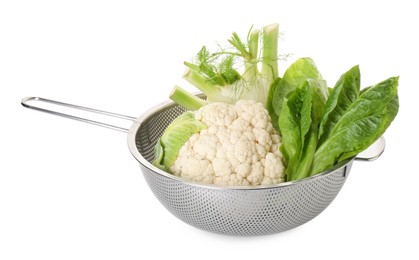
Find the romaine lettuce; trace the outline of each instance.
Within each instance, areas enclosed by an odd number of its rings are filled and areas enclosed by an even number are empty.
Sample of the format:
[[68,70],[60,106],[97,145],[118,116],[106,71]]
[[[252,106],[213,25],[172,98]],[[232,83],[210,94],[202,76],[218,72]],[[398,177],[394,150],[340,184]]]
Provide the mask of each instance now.
[[344,160],[352,157],[369,147],[372,144],[384,133],[394,119],[397,114],[399,105],[397,92],[398,84],[398,77],[392,77],[369,88],[365,91],[352,103],[341,117],[332,130],[328,138],[320,145],[315,154],[312,173],[315,174],[323,171]]

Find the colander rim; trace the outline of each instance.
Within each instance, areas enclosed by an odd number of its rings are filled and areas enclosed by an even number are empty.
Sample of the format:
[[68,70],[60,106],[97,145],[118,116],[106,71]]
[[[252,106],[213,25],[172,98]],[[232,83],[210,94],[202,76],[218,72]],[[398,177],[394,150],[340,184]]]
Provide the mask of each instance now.
[[136,143],[136,137],[138,130],[143,122],[154,115],[158,112],[166,109],[172,106],[178,106],[175,102],[168,100],[152,107],[146,111],[135,120],[128,132],[127,139],[129,150],[136,160],[144,167],[153,172],[170,179],[178,181],[191,186],[213,189],[232,190],[260,190],[287,187],[293,185],[297,185],[308,182],[315,181],[316,179],[320,179],[352,163],[356,155],[337,164],[333,167],[325,171],[309,177],[300,180],[283,182],[283,183],[252,186],[223,186],[215,184],[211,184],[188,180],[178,176],[171,174],[160,169],[153,165],[144,158],[138,150]]

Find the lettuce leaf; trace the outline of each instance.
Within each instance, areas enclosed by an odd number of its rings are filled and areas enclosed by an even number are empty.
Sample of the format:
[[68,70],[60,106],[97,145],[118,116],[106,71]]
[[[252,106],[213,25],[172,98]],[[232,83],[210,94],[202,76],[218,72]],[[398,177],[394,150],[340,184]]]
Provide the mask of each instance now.
[[308,79],[321,80],[322,77],[314,62],[311,58],[300,58],[288,67],[281,79],[277,79],[270,87],[274,90],[269,92],[268,96],[268,100],[272,100],[272,104],[273,110],[268,110],[270,114],[273,119],[280,116],[283,105],[284,100],[290,92],[297,88]]
[[331,92],[329,97],[326,103],[325,111],[319,128],[319,144],[323,143],[329,136],[335,125],[353,102],[358,98],[360,89],[360,75],[359,66],[353,66],[350,70],[343,74],[335,85]]
[[282,78],[275,81],[276,85],[271,90],[272,95],[270,112],[278,117],[278,125],[282,140],[280,150],[284,157],[286,168],[287,181],[298,180],[325,171],[338,163],[354,156],[372,145],[387,129],[398,113],[399,101],[397,93],[398,83],[398,77],[393,77],[372,86],[360,90],[360,73],[359,66],[354,66],[342,75],[333,88],[328,88],[311,59],[305,58],[299,60],[289,67]]
[[305,81],[297,88],[290,93],[288,98],[285,98],[280,116],[278,122],[279,128],[282,134],[282,143],[280,147],[280,151],[284,156],[286,163],[286,173],[288,181],[298,180],[306,177],[310,174],[312,163],[317,146],[317,140],[318,127],[322,113],[323,113],[326,100],[327,86],[323,80],[316,80],[310,79]]
[[279,83],[282,79],[278,77],[271,83],[271,85],[269,88],[269,92],[268,92],[266,108],[271,118],[271,120],[273,127],[277,130],[279,129],[278,124],[278,116],[275,112],[273,101],[275,91],[279,84]]
[[313,164],[312,175],[323,171],[344,160],[352,157],[364,150],[374,143],[386,130],[397,115],[399,104],[397,92],[398,84],[398,77],[392,77],[366,89],[348,108],[335,125],[329,136],[318,148],[315,154]]

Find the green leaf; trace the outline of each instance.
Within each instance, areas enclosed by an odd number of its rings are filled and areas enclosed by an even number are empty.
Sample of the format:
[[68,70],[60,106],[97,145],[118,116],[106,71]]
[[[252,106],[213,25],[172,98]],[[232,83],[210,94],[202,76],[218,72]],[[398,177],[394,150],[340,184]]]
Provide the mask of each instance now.
[[276,88],[281,80],[281,78],[276,78],[271,84],[270,88],[269,89],[267,100],[266,107],[270,116],[272,123],[273,127],[278,131],[279,131],[278,122],[278,116],[275,112],[273,105],[273,96]]
[[392,103],[397,96],[398,77],[392,77],[375,85],[364,92],[360,95],[358,99],[353,102],[346,112],[335,126],[331,134],[332,135],[336,132],[340,130],[353,122],[374,114],[379,113],[384,109],[387,111],[388,104],[391,103],[398,107],[398,105]]
[[309,79],[308,82],[309,82],[312,95],[313,108],[312,111],[313,121],[317,125],[319,124],[324,113],[325,107],[328,97],[329,94],[327,85],[325,80],[317,80]]
[[305,81],[302,86],[301,94],[302,96],[302,101],[303,101],[300,112],[300,128],[301,142],[303,147],[304,147],[305,137],[308,132],[309,132],[311,124],[312,124],[312,96],[310,88],[310,83],[307,81]]
[[293,177],[294,180],[297,180],[305,178],[309,176],[311,172],[312,167],[312,163],[314,159],[315,152],[317,147],[317,130],[314,124],[312,124],[311,127],[310,131],[308,133],[305,138],[306,139],[302,150],[300,159],[296,168],[296,170]]
[[[301,111],[302,117],[302,122],[305,122],[305,130],[300,132],[304,136],[302,140],[302,148],[297,166],[293,176],[294,180],[302,179],[310,175],[315,154],[318,142],[318,129],[321,117],[322,117],[328,93],[328,89],[325,80],[318,80],[308,79],[306,85],[306,94],[310,96],[310,98],[306,97]],[[311,124],[307,127],[308,121]]]
[[305,57],[307,58],[301,58],[296,61],[291,65],[289,67],[284,74],[283,79],[291,85],[297,87],[303,82],[307,79],[322,79],[322,77],[314,62],[311,58]]
[[394,119],[398,111],[398,99],[397,95],[398,81],[398,77],[392,77],[369,88],[360,95],[349,107],[336,124],[329,136],[319,147],[315,154],[313,165],[312,174],[319,173],[331,167],[339,162],[352,157],[364,150],[374,143],[385,131]]
[[283,105],[283,109],[279,117],[278,123],[282,134],[282,142],[280,149],[285,158],[287,179],[289,181],[297,180],[305,177],[310,173],[312,162],[317,145],[317,130],[318,124],[313,121],[314,112],[313,109],[313,94],[315,87],[315,81],[310,81],[306,80],[298,88],[291,92],[288,99],[286,98]]
[[159,139],[156,145],[155,146],[155,150],[154,148],[155,154],[155,158],[153,162],[151,163],[155,166],[164,171],[168,171],[164,165],[162,163],[164,154],[164,150],[160,140]]
[[218,72],[220,78],[222,78],[221,82],[224,82],[224,85],[230,85],[234,83],[240,79],[241,75],[233,68],[234,64],[234,57],[233,55],[229,55],[222,59],[219,65],[218,66],[217,72]]
[[296,170],[295,169],[298,162],[299,157],[301,149],[301,137],[300,132],[299,121],[296,114],[291,105],[293,98],[296,95],[291,95],[291,100],[285,98],[283,107],[282,112],[279,117],[278,122],[282,135],[282,142],[280,148],[281,153],[284,157],[286,169],[287,180],[290,181],[293,179],[293,175]]
[[301,132],[301,136],[302,140],[300,156],[298,163],[293,174],[293,180],[298,180],[310,176],[313,161],[318,142],[318,129],[321,117],[322,117],[328,93],[328,89],[325,80],[318,80],[308,79],[305,84],[306,88],[306,95],[301,112],[301,121],[303,126]]
[[385,127],[387,129],[395,118],[397,116],[399,108],[399,99],[397,93],[390,101],[387,106],[387,112],[389,115],[389,117],[387,123]]
[[282,105],[286,96],[292,91],[296,89],[301,84],[308,79],[313,79],[318,80],[322,79],[322,77],[316,66],[311,58],[300,58],[288,67],[284,74],[282,78],[278,83],[273,94],[272,105],[275,111],[276,115],[280,115],[282,109]]
[[196,120],[193,112],[187,111],[175,119],[166,129],[160,139],[156,145],[155,150],[155,159],[152,164],[162,169],[169,169],[173,164],[177,158],[180,149],[193,134],[197,133],[202,130],[208,128],[205,124],[200,121]]
[[323,143],[329,136],[335,125],[353,102],[357,99],[359,95],[360,83],[360,72],[358,66],[353,66],[349,71],[342,75],[331,92],[326,104],[324,115],[321,121],[319,132],[319,144]]

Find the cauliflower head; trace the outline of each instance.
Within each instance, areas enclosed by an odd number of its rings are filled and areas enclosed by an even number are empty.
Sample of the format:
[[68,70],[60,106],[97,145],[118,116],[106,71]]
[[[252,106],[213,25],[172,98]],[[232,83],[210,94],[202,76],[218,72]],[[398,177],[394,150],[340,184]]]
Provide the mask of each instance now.
[[[280,142],[280,136],[273,127],[268,112],[261,103],[250,100],[240,100],[235,104],[229,104],[221,102],[211,102],[193,113],[194,117],[192,125],[201,125],[194,133],[190,133],[183,145],[178,145],[178,154],[170,164],[165,166],[165,170],[175,175],[189,180],[226,186],[264,185],[285,182],[285,168],[282,161],[282,156],[279,150]],[[171,145],[160,142],[159,146],[162,150]],[[163,152],[158,153],[156,148],[156,157],[161,159]]]

